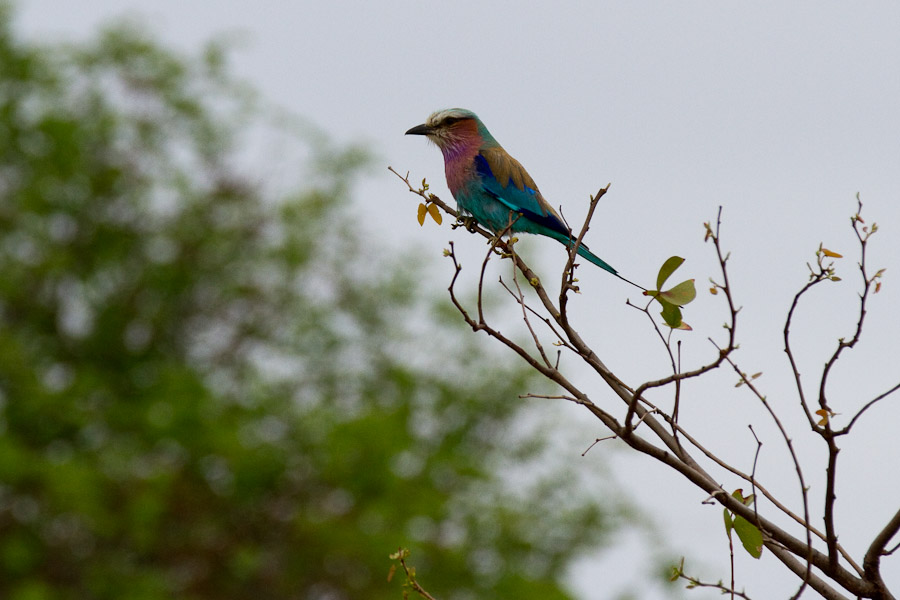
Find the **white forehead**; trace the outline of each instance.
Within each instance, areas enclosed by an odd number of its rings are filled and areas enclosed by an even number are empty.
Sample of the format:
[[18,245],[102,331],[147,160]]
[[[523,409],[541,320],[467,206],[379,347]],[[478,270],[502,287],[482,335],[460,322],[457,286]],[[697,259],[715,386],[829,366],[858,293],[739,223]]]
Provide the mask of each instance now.
[[434,126],[439,124],[448,118],[454,118],[458,119],[469,118],[476,118],[475,114],[471,111],[460,108],[451,108],[437,111],[431,114],[425,123],[430,126]]

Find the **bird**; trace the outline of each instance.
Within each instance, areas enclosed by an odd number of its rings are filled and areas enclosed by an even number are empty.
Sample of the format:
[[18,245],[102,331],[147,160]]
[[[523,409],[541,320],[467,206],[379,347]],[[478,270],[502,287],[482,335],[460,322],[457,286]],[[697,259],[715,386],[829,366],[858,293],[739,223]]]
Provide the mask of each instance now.
[[[405,135],[423,135],[440,148],[444,159],[447,184],[462,214],[469,215],[496,234],[503,232],[521,232],[547,236],[571,247],[576,240],[555,209],[545,200],[534,181],[522,165],[501,146],[474,112],[460,108],[437,110],[429,116],[425,123],[410,128]],[[578,244],[577,254],[622,280],[643,290],[643,287],[624,278],[609,264],[591,252],[585,244]]]

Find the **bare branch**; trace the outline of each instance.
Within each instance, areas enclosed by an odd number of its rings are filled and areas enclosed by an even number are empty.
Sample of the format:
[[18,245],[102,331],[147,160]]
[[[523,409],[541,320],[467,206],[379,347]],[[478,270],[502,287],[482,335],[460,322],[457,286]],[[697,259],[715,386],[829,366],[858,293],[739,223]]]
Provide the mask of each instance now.
[[609,187],[608,184],[606,188],[602,188],[590,199],[588,211],[581,230],[574,243],[568,245],[568,258],[563,270],[559,299],[559,311],[560,317],[564,322],[568,323],[568,315],[567,311],[568,301],[568,295],[570,291],[576,291],[579,289],[575,285],[575,272],[576,266],[575,261],[579,247],[581,247],[583,238],[588,229],[597,205],[600,199],[606,192]]
[[[891,519],[873,540],[864,557],[863,564],[866,578],[873,582],[885,598],[890,597],[886,585],[881,576],[880,571],[880,562],[881,556],[886,555],[885,549],[888,543],[900,530],[900,510],[898,510]],[[890,552],[896,551],[896,547]]]
[[794,297],[788,312],[783,330],[783,335],[785,351],[792,369],[793,376],[797,390],[800,403],[806,416],[811,429],[814,431],[817,429],[816,421],[806,399],[803,386],[801,382],[801,375],[794,356],[790,341],[790,329],[795,311],[802,296],[806,294],[810,289],[825,279],[824,274],[818,272]]
[[847,434],[855,423],[862,415],[867,410],[881,400],[887,397],[900,389],[900,382],[888,390],[868,402],[855,414],[846,427],[840,430],[834,431],[835,436],[843,435]]
[[[719,262],[722,283],[713,282],[714,290],[723,292],[730,314],[727,343],[721,345],[711,340],[718,353],[708,364],[682,371],[680,347],[673,349],[671,335],[665,337],[648,312],[649,304],[642,310],[649,316],[669,356],[671,375],[631,388],[608,369],[570,322],[567,310],[570,291],[576,291],[576,256],[604,188],[591,198],[591,205],[580,233],[570,246],[557,301],[553,301],[537,276],[514,250],[514,239],[504,243],[501,236],[510,231],[512,223],[499,235],[485,230],[469,219],[465,228],[490,240],[490,247],[481,265],[478,288],[477,317],[473,318],[457,299],[454,289],[461,269],[451,241],[449,254],[455,267],[449,290],[453,304],[473,331],[482,331],[522,357],[528,365],[562,388],[562,395],[524,395],[531,398],[561,399],[585,406],[612,433],[595,441],[584,453],[603,440],[619,438],[635,450],[674,469],[732,513],[753,522],[763,534],[764,545],[803,582],[793,597],[798,598],[809,587],[829,600],[843,599],[839,587],[853,596],[883,600],[891,598],[879,574],[880,557],[895,551],[899,546],[885,550],[900,530],[900,512],[890,521],[871,544],[862,569],[838,543],[833,521],[833,486],[826,490],[826,522],[824,534],[811,525],[806,480],[790,436],[769,402],[731,358],[736,348],[737,313],[727,267],[729,258],[720,243],[721,206],[715,226],[705,223],[707,240],[713,241]],[[797,515],[763,486],[758,478],[757,469],[762,443],[751,429],[757,444],[750,475],[739,471],[706,448],[677,421],[682,380],[701,376],[724,363],[728,363],[761,403],[777,427],[792,459],[801,492],[803,515]],[[512,288],[500,278],[500,283],[520,306],[522,318],[538,353],[534,355],[487,323],[482,306],[487,262],[497,253],[514,264]],[[899,389],[900,383],[864,405],[843,430],[833,431],[826,419],[820,426],[806,398],[791,343],[790,328],[801,298],[816,285],[835,276],[831,267],[819,258],[808,283],[795,295],[784,324],[784,342],[802,408],[811,429],[829,444],[828,478],[835,478],[837,449],[833,439],[849,432],[855,423],[869,408]],[[604,404],[595,403],[560,370],[559,355],[554,363],[544,348],[531,317],[538,317],[556,337],[555,343],[577,354],[609,387],[625,405],[623,422]],[[754,496],[760,492],[775,508],[803,528],[806,540],[801,540],[767,518],[757,501],[748,506],[730,495],[690,454],[691,445],[717,466],[751,484]],[[860,268],[864,283],[856,331],[849,341],[841,340],[821,377],[818,403],[821,410],[830,409],[825,392],[828,375],[844,349],[852,347],[860,339],[869,289],[882,272],[870,277],[865,268],[865,243],[872,231],[859,230],[853,221],[862,249]],[[674,384],[675,399],[671,415],[660,410],[644,397],[646,391]],[[407,178],[399,175],[410,191],[454,216],[459,216],[426,189],[416,189]],[[521,272],[538,298],[533,307],[528,303],[518,277]],[[813,544],[813,536],[824,541],[828,552],[818,551]],[[733,586],[719,589],[735,593]],[[843,560],[856,571],[844,568]],[[681,437],[689,443],[683,448]]]
[[518,281],[517,270],[513,267],[513,281],[517,293],[513,293],[503,281],[501,276],[500,283],[516,300],[522,309],[522,318],[531,336],[537,350],[547,366],[553,368],[557,365],[552,365],[544,350],[543,346],[538,336],[531,325],[528,315],[529,310],[525,301],[523,293]]
[[[808,582],[811,574],[812,548],[812,533],[810,527],[808,490],[800,463],[794,448],[793,442],[777,415],[765,396],[760,392],[751,379],[746,376],[730,358],[726,357],[727,361],[738,375],[743,383],[756,397],[762,404],[777,427],[788,449],[799,482],[803,509],[803,522],[806,533],[806,542],[808,550],[806,557],[807,567],[804,582]],[[826,528],[826,544],[831,541]],[[759,518],[757,513],[757,524],[759,527]],[[837,566],[836,560],[832,566]],[[836,557],[836,545],[834,549]],[[798,594],[802,591],[802,587]]]
[[598,438],[580,455],[583,457],[597,444],[603,441],[619,438],[614,434],[600,438]]
[[[796,558],[790,553],[776,543],[766,542],[765,545],[777,558],[799,577],[803,578],[808,582],[809,586],[827,600],[849,600],[849,598],[840,593],[825,581],[814,573],[809,573],[807,578],[807,566]],[[857,596],[856,592],[852,592]]]

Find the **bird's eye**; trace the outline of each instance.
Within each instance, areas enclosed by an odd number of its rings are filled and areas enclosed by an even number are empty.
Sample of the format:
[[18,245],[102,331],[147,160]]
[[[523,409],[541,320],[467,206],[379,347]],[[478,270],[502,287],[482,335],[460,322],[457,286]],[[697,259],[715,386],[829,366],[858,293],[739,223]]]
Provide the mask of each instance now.
[[461,119],[457,117],[448,117],[443,120],[442,125],[447,126],[452,125],[460,121]]

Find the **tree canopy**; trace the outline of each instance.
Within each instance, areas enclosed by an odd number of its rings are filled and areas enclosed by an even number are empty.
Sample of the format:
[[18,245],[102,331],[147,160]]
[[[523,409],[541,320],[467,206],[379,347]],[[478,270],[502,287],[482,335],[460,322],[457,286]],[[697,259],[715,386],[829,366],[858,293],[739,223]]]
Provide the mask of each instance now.
[[16,38],[7,8],[0,15],[0,564],[0,596],[14,600],[50,598],[399,598],[399,581],[387,582],[388,554],[402,544],[414,548],[414,561],[441,597],[565,598],[564,569],[579,552],[602,542],[616,516],[585,497],[569,470],[512,481],[497,474],[505,463],[528,464],[542,453],[543,441],[511,435],[523,404],[515,399],[534,380],[520,365],[489,355],[419,288],[409,257],[388,257],[347,218],[353,182],[370,159],[359,147],[338,147],[321,138],[292,138],[309,157],[289,191],[277,190],[246,165],[245,138],[269,119],[253,94],[231,79],[222,49],[211,45],[201,58],[184,58],[164,48],[134,25],[114,26],[84,45],[43,46]]

